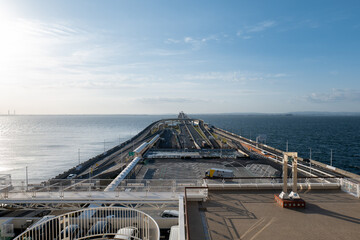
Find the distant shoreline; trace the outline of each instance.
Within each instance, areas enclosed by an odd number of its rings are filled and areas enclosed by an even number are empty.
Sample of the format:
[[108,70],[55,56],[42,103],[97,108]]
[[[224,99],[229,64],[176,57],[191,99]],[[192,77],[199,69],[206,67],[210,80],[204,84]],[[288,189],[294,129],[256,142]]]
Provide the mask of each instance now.
[[[248,112],[250,113],[191,113],[191,115],[200,115],[198,116],[205,115],[228,115],[253,116],[290,116],[288,117],[295,116],[360,116],[360,112],[301,112],[279,113],[254,113]],[[175,115],[172,113],[157,114],[153,113],[155,114],[0,114],[0,116],[55,116],[158,116]]]

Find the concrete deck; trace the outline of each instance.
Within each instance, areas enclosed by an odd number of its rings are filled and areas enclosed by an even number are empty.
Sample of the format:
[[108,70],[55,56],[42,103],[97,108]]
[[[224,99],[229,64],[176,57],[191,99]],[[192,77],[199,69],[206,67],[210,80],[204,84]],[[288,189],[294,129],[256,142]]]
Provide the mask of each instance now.
[[277,205],[274,200],[274,194],[278,194],[278,192],[270,191],[213,191],[209,193],[210,198],[207,202],[201,203],[190,203],[189,211],[190,233],[191,239],[229,239],[268,239],[289,239],[293,240],[314,239],[318,240],[323,239],[360,239],[360,199],[354,197],[338,190],[332,191],[310,191],[299,194],[305,200],[307,205],[305,209],[284,209]]
[[246,164],[251,160],[233,159],[193,159],[189,160],[183,159],[153,159],[151,160],[147,160],[147,164],[142,166],[141,171],[137,174],[136,178],[139,179],[203,179],[207,170],[212,167],[233,170],[236,177],[251,177],[255,175],[245,168]]

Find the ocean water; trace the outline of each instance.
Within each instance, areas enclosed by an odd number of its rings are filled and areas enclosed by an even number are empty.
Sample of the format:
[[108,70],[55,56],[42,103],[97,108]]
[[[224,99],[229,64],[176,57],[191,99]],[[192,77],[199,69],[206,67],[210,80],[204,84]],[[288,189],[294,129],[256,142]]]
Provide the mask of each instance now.
[[266,135],[266,144],[281,150],[285,150],[288,145],[288,151],[298,152],[299,156],[305,158],[309,158],[311,149],[311,158],[330,165],[331,157],[331,149],[332,151],[332,165],[339,168],[358,174],[360,174],[360,116],[296,116],[274,115],[197,115],[197,117],[213,125],[254,140],[260,135]]
[[44,180],[53,177],[78,164],[79,162],[79,148],[80,150],[80,162],[84,161],[101,153],[127,140],[150,124],[152,122],[168,116],[130,115],[81,115],[77,116],[71,115],[62,115],[60,116],[0,116],[0,174],[9,173],[12,175],[12,179],[24,179],[26,175],[26,166],[28,166],[29,179],[35,180]]
[[[25,167],[28,166],[29,178],[35,181],[48,179],[78,164],[79,160],[78,153],[80,148],[80,162],[84,161],[103,152],[130,138],[154,121],[164,118],[172,118],[176,115],[87,115],[81,116],[66,115],[62,116],[0,116],[0,174],[12,174],[12,179],[25,179]],[[198,117],[211,124],[254,140],[261,134],[266,134],[266,144],[280,149],[285,150],[287,140],[289,151],[297,151],[301,157],[309,158],[309,147],[312,151],[312,158],[330,165],[330,150],[333,149],[333,165],[360,175],[360,117],[335,117],[273,116],[218,115],[193,115],[189,117]]]

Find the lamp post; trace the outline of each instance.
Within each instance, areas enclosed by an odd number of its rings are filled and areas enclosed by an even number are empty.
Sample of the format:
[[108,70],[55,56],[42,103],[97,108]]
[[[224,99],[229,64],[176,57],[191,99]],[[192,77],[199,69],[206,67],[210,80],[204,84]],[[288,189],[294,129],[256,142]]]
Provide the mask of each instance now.
[[288,139],[286,142],[286,152],[288,152]]
[[311,148],[309,148],[310,153],[309,151],[309,156],[310,170],[310,177],[311,175],[312,170],[312,166],[311,163],[312,165],[311,160],[312,155],[311,157],[312,151],[311,153]]
[[330,164],[332,167],[332,161],[333,155],[332,150],[331,148],[330,159]]
[[28,166],[26,166],[26,189],[28,192]]

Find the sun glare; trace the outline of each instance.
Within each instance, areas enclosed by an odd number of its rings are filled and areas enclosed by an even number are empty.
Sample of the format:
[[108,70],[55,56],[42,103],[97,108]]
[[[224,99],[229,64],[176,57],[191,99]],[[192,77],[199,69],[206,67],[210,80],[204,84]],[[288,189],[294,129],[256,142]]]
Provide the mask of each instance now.
[[41,49],[41,45],[38,39],[32,33],[33,26],[27,21],[1,10],[0,15],[0,31],[1,35],[0,42],[0,68],[1,84],[21,81],[21,77],[17,76],[22,72],[35,61]]
[[17,60],[18,57],[24,56],[28,53],[32,51],[31,44],[34,42],[26,32],[23,23],[18,19],[12,19],[10,18],[6,19],[2,18],[0,21],[0,29],[2,37],[0,39],[0,44],[1,58],[3,62]]

